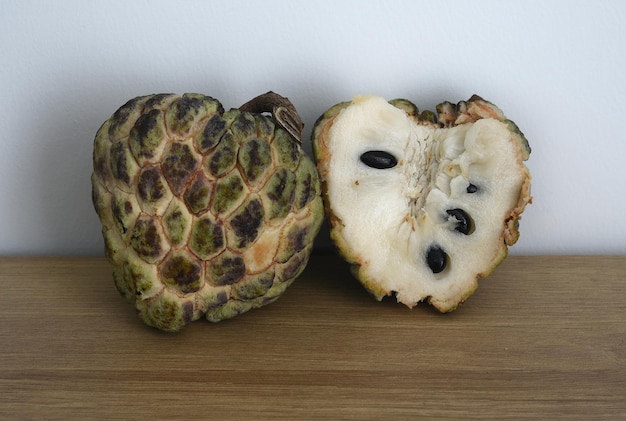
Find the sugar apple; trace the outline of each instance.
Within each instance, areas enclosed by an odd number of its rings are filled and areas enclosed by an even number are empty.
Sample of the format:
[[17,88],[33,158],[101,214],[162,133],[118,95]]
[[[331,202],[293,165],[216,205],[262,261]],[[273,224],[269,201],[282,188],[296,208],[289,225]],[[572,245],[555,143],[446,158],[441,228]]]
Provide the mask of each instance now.
[[159,94],[134,98],[117,110],[100,128],[94,140],[92,186],[93,203],[102,225],[106,256],[113,266],[113,278],[119,292],[134,306],[146,324],[167,331],[175,331],[204,315],[209,321],[218,321],[275,301],[301,272],[307,263],[323,218],[323,208],[319,178],[314,162],[303,152],[300,144],[303,125],[292,104],[285,98],[271,92],[254,99],[238,109],[225,110],[219,100],[200,94]]
[[312,135],[313,150],[322,182],[323,196],[329,222],[331,238],[339,251],[351,265],[353,274],[377,300],[395,294],[398,301],[410,307],[425,299],[442,313],[454,310],[476,290],[479,277],[488,276],[507,255],[508,247],[519,239],[518,221],[527,203],[531,202],[529,172],[524,163],[531,151],[522,131],[494,105],[477,96],[455,104],[445,102],[437,106],[437,113],[426,111],[420,113],[414,104],[405,99],[387,100],[374,96],[361,96],[331,107],[316,121]]

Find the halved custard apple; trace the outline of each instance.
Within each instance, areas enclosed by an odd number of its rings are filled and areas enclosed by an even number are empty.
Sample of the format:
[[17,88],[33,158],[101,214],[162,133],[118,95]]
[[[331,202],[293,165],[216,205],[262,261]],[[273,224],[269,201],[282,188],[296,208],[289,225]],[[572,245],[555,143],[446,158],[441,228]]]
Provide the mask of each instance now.
[[99,129],[94,142],[92,186],[93,203],[102,224],[106,255],[113,266],[113,278],[120,293],[137,308],[140,316],[148,325],[167,331],[175,331],[203,315],[211,321],[219,321],[275,301],[305,268],[323,218],[323,208],[319,178],[315,165],[300,147],[302,123],[293,106],[287,99],[271,92],[258,97],[239,108],[225,111],[219,100],[200,94],[157,94],[132,99],[116,111]]
[[442,313],[454,310],[476,290],[479,278],[487,276],[500,264],[519,237],[518,221],[526,205],[531,202],[529,172],[524,163],[530,153],[528,142],[517,126],[494,105],[477,96],[455,104],[445,102],[437,106],[437,113],[427,111],[420,113],[412,102],[402,99],[388,101],[376,96],[362,96],[332,107],[317,120],[312,135],[313,149],[321,179],[331,238],[341,254],[351,265],[353,274],[376,299],[395,294],[398,301],[412,307],[425,299]]

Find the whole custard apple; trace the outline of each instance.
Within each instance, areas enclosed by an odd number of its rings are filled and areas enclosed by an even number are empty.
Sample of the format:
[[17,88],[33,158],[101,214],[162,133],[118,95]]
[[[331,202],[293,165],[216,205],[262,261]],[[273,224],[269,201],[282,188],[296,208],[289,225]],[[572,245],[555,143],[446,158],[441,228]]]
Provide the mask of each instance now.
[[199,94],[157,94],[132,99],[120,108],[101,126],[94,140],[92,187],[93,204],[102,224],[106,256],[113,266],[113,278],[119,292],[134,305],[145,324],[167,331],[175,331],[204,315],[209,321],[219,321],[275,301],[305,268],[324,217],[319,178],[315,165],[300,147],[302,123],[292,104],[285,98],[271,92],[253,99],[238,109],[225,110],[219,100]]
[[336,105],[325,112],[316,122],[312,135],[313,149],[321,179],[331,238],[344,258],[350,263],[353,274],[376,299],[395,294],[398,301],[412,307],[425,299],[442,313],[454,310],[476,290],[479,277],[488,276],[506,257],[509,247],[519,239],[518,221],[526,205],[531,202],[529,172],[524,163],[530,153],[528,142],[515,124],[506,118],[496,106],[476,96],[456,104],[445,102],[437,106],[437,113],[427,111],[420,113],[414,104],[404,99],[387,101],[379,97],[364,96]]

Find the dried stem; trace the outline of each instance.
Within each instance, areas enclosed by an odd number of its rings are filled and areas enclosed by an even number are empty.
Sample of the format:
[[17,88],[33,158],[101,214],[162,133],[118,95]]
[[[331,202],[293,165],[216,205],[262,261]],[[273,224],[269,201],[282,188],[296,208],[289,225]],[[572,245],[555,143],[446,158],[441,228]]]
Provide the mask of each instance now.
[[300,143],[302,142],[302,132],[304,125],[294,106],[288,99],[270,91],[252,99],[238,109],[245,112],[260,113],[264,113],[268,112],[272,114],[277,123],[291,135],[294,139]]

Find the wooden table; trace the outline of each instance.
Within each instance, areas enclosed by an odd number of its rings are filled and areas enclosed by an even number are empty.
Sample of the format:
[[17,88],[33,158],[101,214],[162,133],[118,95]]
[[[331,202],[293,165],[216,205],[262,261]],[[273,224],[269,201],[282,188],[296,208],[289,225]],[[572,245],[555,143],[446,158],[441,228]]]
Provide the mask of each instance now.
[[0,419],[201,419],[378,420],[401,419],[563,419],[606,420],[626,419],[626,256],[549,257],[509,257],[490,278],[482,279],[478,291],[458,311],[442,316],[426,305],[410,310],[390,299],[378,304],[351,278],[344,263],[332,256],[314,256],[304,274],[276,303],[218,324],[198,320],[176,335],[145,327],[114,289],[107,261],[99,258],[0,258]]

